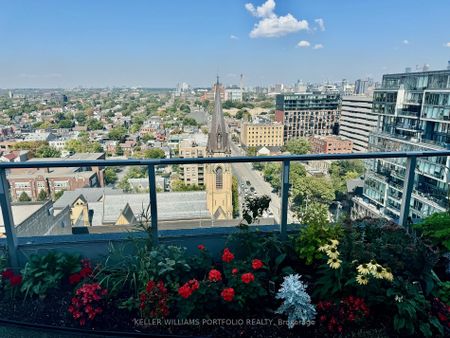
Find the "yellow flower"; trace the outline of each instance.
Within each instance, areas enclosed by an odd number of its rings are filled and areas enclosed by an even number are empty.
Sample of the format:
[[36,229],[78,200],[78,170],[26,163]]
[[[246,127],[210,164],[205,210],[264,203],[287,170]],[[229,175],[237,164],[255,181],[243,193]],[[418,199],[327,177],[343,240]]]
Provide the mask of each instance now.
[[384,278],[384,277],[383,273],[384,269],[381,265],[377,264],[376,264],[375,268],[371,270],[371,272],[374,277],[378,279],[380,279]]
[[376,269],[377,265],[378,265],[375,260],[371,260],[367,265],[368,268],[371,273],[373,273]]
[[370,273],[370,270],[368,264],[362,264],[357,267],[358,274],[359,273],[363,275],[366,275]]
[[325,251],[329,250],[330,247],[327,245],[323,245],[322,247],[321,245],[318,249],[319,252],[327,252]]
[[368,279],[365,275],[359,274],[358,274],[356,278],[357,283],[361,285],[367,285],[368,283]]
[[327,263],[330,267],[334,269],[338,269],[341,265],[341,263],[342,261],[337,258],[330,258],[327,262]]
[[331,239],[330,242],[329,246],[330,245],[332,247],[337,247],[339,243],[339,241],[335,239]]
[[330,249],[326,251],[327,256],[330,258],[337,258],[339,257],[339,253],[336,248],[330,248]]
[[383,278],[391,282],[393,281],[393,277],[394,278],[392,273],[390,269],[388,268],[384,268],[382,274]]

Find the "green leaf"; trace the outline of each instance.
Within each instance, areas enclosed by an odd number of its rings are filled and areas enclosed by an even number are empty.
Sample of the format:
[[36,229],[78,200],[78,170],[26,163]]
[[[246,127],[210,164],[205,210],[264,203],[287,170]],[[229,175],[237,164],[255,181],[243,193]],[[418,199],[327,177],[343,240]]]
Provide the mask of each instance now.
[[419,327],[421,332],[422,332],[425,337],[432,337],[432,333],[430,327],[431,326],[427,323],[421,323]]

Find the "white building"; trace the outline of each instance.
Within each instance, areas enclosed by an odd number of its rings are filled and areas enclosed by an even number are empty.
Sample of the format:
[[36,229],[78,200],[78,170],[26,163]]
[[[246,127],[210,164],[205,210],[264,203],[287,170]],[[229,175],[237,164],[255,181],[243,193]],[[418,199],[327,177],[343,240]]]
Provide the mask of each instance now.
[[369,133],[377,127],[378,115],[372,111],[372,98],[365,96],[344,96],[342,99],[339,136],[340,135],[345,138],[353,141],[353,152],[367,152],[368,146],[368,141]]
[[225,100],[236,101],[242,101],[242,90],[239,88],[228,88],[226,89],[225,90]]

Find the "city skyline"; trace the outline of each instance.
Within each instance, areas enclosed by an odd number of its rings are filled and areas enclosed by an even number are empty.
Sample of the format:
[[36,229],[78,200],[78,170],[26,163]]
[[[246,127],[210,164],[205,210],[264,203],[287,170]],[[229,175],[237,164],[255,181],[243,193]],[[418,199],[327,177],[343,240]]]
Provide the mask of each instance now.
[[0,63],[6,66],[0,69],[0,88],[53,88],[127,86],[160,87],[175,87],[176,83],[184,81],[196,87],[210,86],[214,75],[219,73],[224,84],[239,84],[239,74],[244,74],[245,86],[266,85],[276,83],[293,83],[299,79],[308,82],[339,81],[344,78],[350,81],[360,78],[371,77],[380,82],[382,74],[403,72],[406,67],[417,68],[429,63],[431,70],[445,69],[450,56],[450,38],[445,22],[450,4],[444,1],[435,1],[432,8],[428,3],[404,1],[380,1],[369,3],[357,1],[258,1],[237,1],[153,2],[136,1],[131,4],[120,1],[80,1],[61,4],[56,1],[21,1],[4,3],[0,18],[0,35],[4,48],[0,54]]

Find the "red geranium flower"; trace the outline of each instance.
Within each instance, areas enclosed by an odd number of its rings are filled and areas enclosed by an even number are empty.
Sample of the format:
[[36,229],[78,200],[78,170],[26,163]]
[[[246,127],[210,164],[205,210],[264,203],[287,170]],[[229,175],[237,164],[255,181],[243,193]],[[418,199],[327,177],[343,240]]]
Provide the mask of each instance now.
[[7,279],[9,279],[14,276],[14,273],[12,269],[9,268],[5,270],[2,273],[2,278]]
[[77,273],[75,274],[73,274],[69,276],[69,283],[71,284],[75,284],[79,282],[81,280],[81,276]]
[[195,291],[199,289],[199,282],[195,279],[193,279],[189,281],[188,284],[193,292],[194,291]]
[[191,296],[193,292],[191,288],[190,288],[188,284],[185,284],[178,289],[178,294],[182,297],[186,299],[190,297]]
[[11,286],[17,286],[21,284],[22,282],[22,276],[20,275],[14,275],[10,278],[10,282]]
[[220,281],[222,279],[221,272],[215,269],[211,269],[208,275],[208,277],[209,281],[214,282]]
[[246,273],[241,276],[241,278],[242,282],[246,284],[248,284],[252,282],[255,278],[253,274],[251,273]]
[[200,244],[196,247],[200,250],[203,251],[205,248],[206,247],[202,244]]
[[233,300],[235,293],[233,288],[225,288],[221,293],[222,298],[226,301],[229,302],[231,302]]
[[252,268],[255,270],[257,270],[263,267],[264,265],[264,264],[261,260],[257,259],[254,259],[252,262]]
[[232,270],[232,274],[235,275],[238,273],[238,269],[237,268],[233,268]]
[[227,248],[225,248],[222,257],[222,261],[229,263],[234,260],[234,254]]

